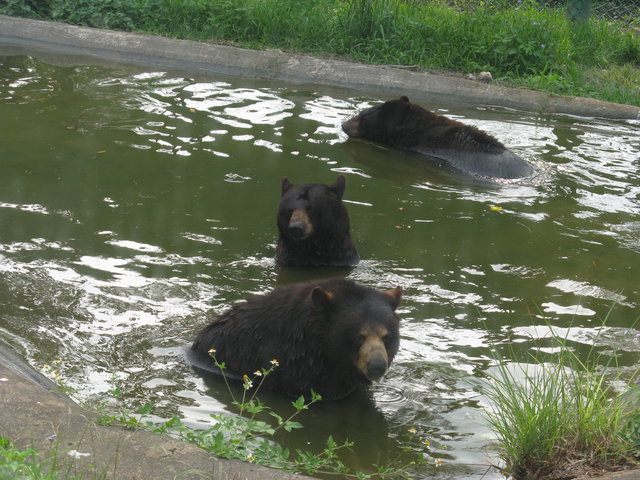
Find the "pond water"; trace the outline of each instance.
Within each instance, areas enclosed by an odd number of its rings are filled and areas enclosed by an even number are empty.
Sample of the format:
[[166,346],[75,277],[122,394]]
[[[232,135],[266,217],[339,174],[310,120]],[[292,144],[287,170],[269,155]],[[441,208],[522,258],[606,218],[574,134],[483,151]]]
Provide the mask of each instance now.
[[[185,361],[184,348],[208,319],[246,296],[295,281],[342,274],[377,289],[404,286],[400,351],[388,374],[372,393],[316,406],[299,419],[307,427],[282,442],[297,448],[318,448],[329,434],[357,442],[346,462],[364,470],[395,452],[410,426],[431,443],[431,454],[444,462],[438,470],[425,466],[415,478],[479,479],[496,459],[483,415],[483,399],[473,384],[493,366],[494,351],[522,354],[544,348],[550,325],[558,329],[580,354],[595,345],[605,356],[614,354],[623,373],[640,361],[640,131],[638,122],[537,115],[499,109],[421,103],[428,108],[487,130],[537,167],[534,180],[492,184],[448,172],[418,157],[347,138],[338,125],[360,109],[382,100],[344,90],[119,66],[78,65],[58,67],[27,56],[0,56],[0,337],[41,371],[58,359],[62,379],[82,402],[100,402],[115,384],[122,385],[127,406],[155,403],[157,417],[167,418],[177,412],[189,426],[205,425],[211,412],[233,412],[224,384],[199,377]],[[347,177],[346,201],[361,262],[354,270],[288,270],[275,266],[276,210],[283,175],[295,182],[333,182],[339,173]],[[279,412],[288,412],[288,400],[267,393],[265,400]],[[494,469],[483,478],[501,478]]]

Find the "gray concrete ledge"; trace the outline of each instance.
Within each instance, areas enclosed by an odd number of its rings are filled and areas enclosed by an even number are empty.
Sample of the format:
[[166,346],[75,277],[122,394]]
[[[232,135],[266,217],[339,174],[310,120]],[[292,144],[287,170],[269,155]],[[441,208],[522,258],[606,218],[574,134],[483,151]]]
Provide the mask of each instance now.
[[[27,365],[0,342],[0,435],[10,438],[19,448],[33,447],[45,457],[52,455],[60,467],[67,466],[71,472],[82,474],[84,478],[107,478],[111,480],[148,480],[152,479],[209,480],[313,480],[309,477],[295,475],[242,461],[217,459],[198,447],[164,436],[141,430],[133,431],[118,427],[104,427],[96,423],[97,414],[79,406],[59,391],[56,385]],[[73,458],[75,450],[80,458]]]
[[611,103],[592,99],[564,96],[486,84],[460,78],[409,71],[388,66],[374,66],[330,59],[324,59],[272,50],[256,51],[229,46],[166,38],[157,36],[110,31],[28,19],[0,16],[0,44],[36,49],[56,53],[90,56],[117,62],[130,62],[168,68],[174,68],[237,76],[341,87],[388,97],[404,94],[437,104],[491,105],[536,113],[560,114],[617,119],[640,119],[640,107]]

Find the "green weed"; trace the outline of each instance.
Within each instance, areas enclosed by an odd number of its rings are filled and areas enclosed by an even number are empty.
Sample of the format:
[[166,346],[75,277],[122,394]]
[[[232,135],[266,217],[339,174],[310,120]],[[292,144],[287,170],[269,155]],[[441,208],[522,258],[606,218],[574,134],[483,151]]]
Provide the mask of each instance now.
[[[326,439],[324,447],[318,454],[298,449],[291,451],[274,441],[274,436],[281,431],[290,432],[303,426],[294,418],[320,400],[320,396],[312,392],[311,399],[307,401],[303,396],[292,402],[293,412],[286,418],[273,411],[259,399],[257,395],[265,379],[280,364],[274,359],[268,367],[242,377],[242,396],[237,398],[226,376],[222,376],[238,413],[237,415],[211,414],[212,425],[205,429],[196,429],[185,426],[179,416],[174,416],[160,425],[144,419],[153,407],[148,403],[136,410],[124,409],[115,415],[103,413],[100,418],[101,425],[119,424],[129,428],[145,428],[159,434],[166,434],[197,445],[217,457],[238,459],[284,470],[312,475],[326,474],[363,479],[412,478],[411,470],[421,465],[439,466],[442,462],[430,455],[425,442],[420,440],[414,428],[411,434],[410,440],[404,443],[397,457],[383,465],[373,465],[370,473],[351,471],[341,460],[340,453],[353,447],[352,441],[337,443],[331,436]],[[222,375],[227,366],[215,359],[215,350],[210,353]],[[117,387],[110,392],[118,398],[123,392]],[[103,411],[107,408],[105,403],[100,407]]]
[[[616,373],[615,356],[604,357],[591,348],[585,360],[581,360],[569,346],[566,338],[559,337],[549,325],[552,334],[551,345],[546,347],[555,353],[531,354],[523,363],[513,362],[499,360],[483,391],[491,401],[492,408],[487,413],[488,422],[497,439],[499,453],[505,464],[504,471],[515,479],[557,479],[568,473],[575,475],[581,472],[616,469],[619,465],[636,462],[640,443],[640,403],[637,396],[616,393],[610,385],[622,379]],[[625,383],[631,388],[639,373],[637,369]]]
[[44,453],[38,451],[33,448],[17,448],[8,438],[0,436],[0,478],[16,480],[74,480],[89,479],[104,480],[107,476],[96,471],[91,471],[92,467],[85,468],[84,472],[75,471],[73,461],[66,458],[63,460],[58,456],[57,445],[53,444],[48,452]]

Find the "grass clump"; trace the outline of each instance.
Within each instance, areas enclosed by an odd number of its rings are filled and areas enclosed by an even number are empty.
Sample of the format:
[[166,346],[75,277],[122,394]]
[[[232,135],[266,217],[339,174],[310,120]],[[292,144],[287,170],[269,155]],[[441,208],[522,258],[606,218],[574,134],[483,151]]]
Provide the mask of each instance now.
[[16,448],[8,438],[4,437],[0,437],[0,478],[30,479],[34,478],[43,479],[57,479],[58,477],[52,473],[46,473],[46,469],[37,461],[37,451],[31,448],[22,449]]
[[592,17],[588,22],[572,23],[567,20],[565,9],[534,0],[478,2],[474,1],[354,0],[7,0],[0,13],[55,20],[82,25],[152,33],[178,38],[228,43],[254,48],[277,48],[379,64],[416,66],[431,70],[467,73],[490,71],[494,78],[507,85],[524,86],[553,93],[589,96],[604,100],[640,105],[640,36],[635,30],[640,24],[607,21]]
[[508,363],[503,360],[498,362],[495,373],[490,374],[484,392],[492,403],[487,415],[488,422],[497,439],[499,453],[504,463],[504,473],[512,476],[514,480],[547,480],[571,478],[591,472],[616,470],[626,465],[637,463],[640,458],[640,397],[634,383],[637,379],[638,369],[625,381],[626,391],[620,394],[611,385],[622,381],[619,374],[615,374],[614,356],[604,357],[591,348],[585,360],[581,360],[569,346],[566,338],[557,337],[550,326],[553,353],[531,354],[528,363]]
[[91,467],[83,468],[84,472],[77,471],[72,460],[61,458],[58,453],[56,443],[53,444],[48,452],[42,453],[33,448],[17,448],[10,439],[0,436],[0,478],[16,480],[78,480],[85,479],[106,480],[106,476]]

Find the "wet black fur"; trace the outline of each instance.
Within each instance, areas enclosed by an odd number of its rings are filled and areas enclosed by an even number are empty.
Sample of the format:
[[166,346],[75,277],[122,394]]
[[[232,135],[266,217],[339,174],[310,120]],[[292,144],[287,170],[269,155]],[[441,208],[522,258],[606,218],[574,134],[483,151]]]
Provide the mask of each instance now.
[[[334,184],[328,185],[320,183],[291,184],[287,178],[283,178],[281,199],[279,204],[277,217],[278,237],[276,252],[276,260],[280,265],[299,267],[333,266],[337,267],[354,266],[358,264],[359,257],[350,234],[350,220],[342,199],[346,184],[345,177],[340,174]],[[293,238],[288,231],[289,220],[293,211],[299,209],[306,211],[313,226],[314,231],[312,235],[304,239]]]
[[[394,311],[399,301],[387,294],[342,278],[334,278],[295,284],[279,288],[265,295],[251,297],[217,317],[198,334],[191,347],[190,359],[196,366],[219,373],[208,353],[209,348],[215,348],[217,362],[225,362],[227,375],[239,377],[270,366],[271,359],[277,359],[281,365],[266,377],[264,387],[293,396],[309,395],[311,390],[320,394],[324,400],[342,398],[354,391],[358,386],[371,383],[355,366],[360,345],[359,332],[363,323],[373,326],[382,325],[390,332],[385,341],[389,365],[399,348],[399,321]],[[334,295],[332,302],[312,293],[317,286]]]
[[526,162],[508,149],[498,140],[484,131],[430,111],[410,102],[404,95],[400,99],[388,101],[364,110],[351,119],[343,123],[343,130],[351,137],[364,139],[394,147],[420,152],[449,161],[455,168],[475,175],[502,178],[517,178],[529,176],[533,173],[532,167]]

